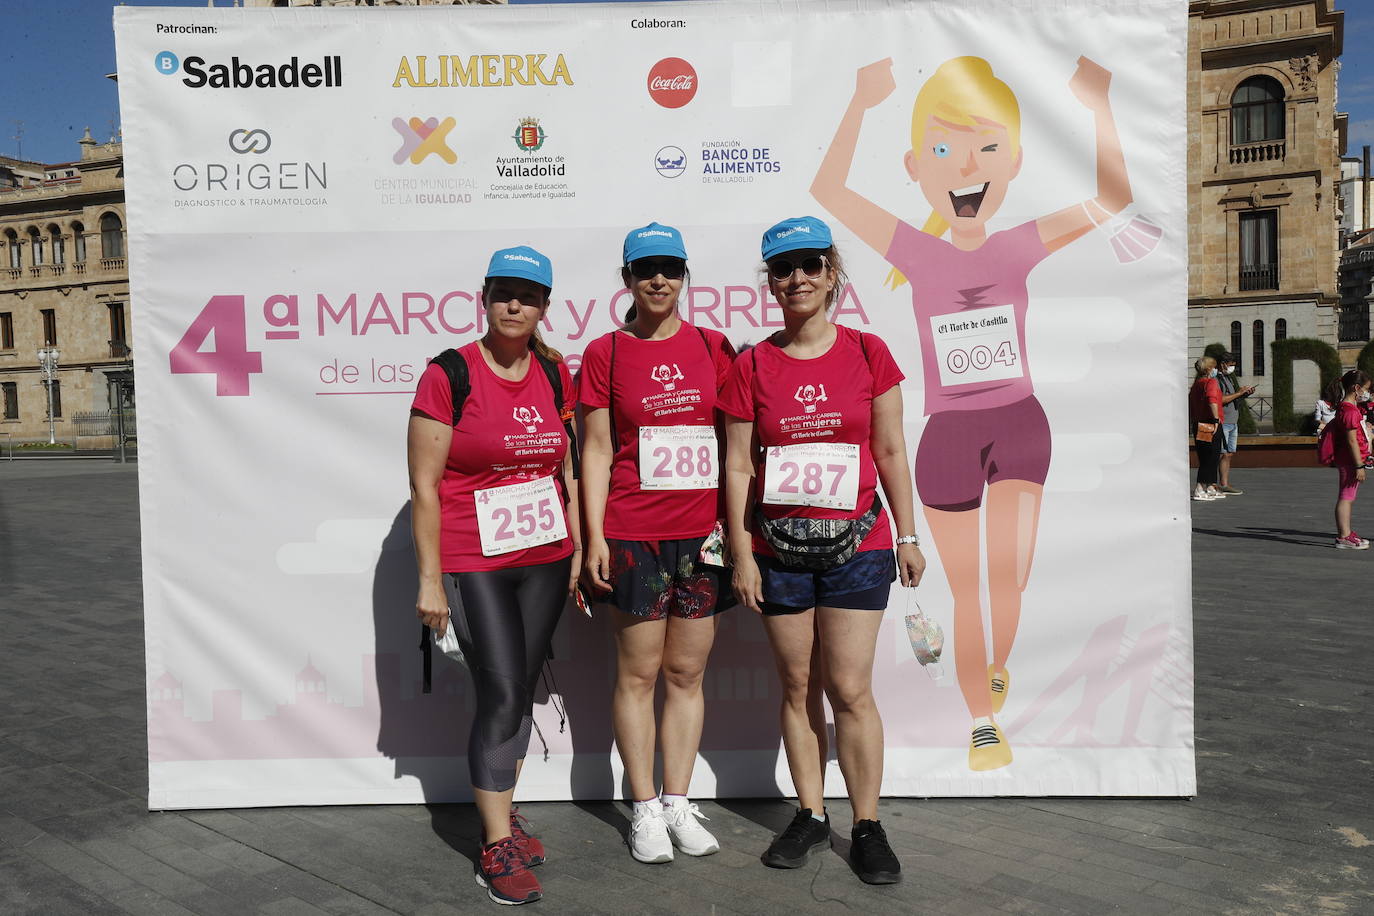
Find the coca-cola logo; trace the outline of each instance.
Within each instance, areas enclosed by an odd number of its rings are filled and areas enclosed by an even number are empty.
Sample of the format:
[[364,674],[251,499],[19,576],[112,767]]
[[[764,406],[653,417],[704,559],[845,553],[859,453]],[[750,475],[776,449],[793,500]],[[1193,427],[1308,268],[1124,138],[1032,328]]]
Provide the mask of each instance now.
[[690,63],[680,58],[666,58],[655,64],[648,74],[647,89],[652,99],[660,106],[673,109],[680,108],[691,102],[697,92],[698,84],[696,72]]

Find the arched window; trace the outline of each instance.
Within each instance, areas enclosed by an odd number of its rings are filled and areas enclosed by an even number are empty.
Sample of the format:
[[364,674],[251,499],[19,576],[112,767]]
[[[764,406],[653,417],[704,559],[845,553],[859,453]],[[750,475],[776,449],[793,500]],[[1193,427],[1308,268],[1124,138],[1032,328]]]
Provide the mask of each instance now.
[[1284,92],[1282,87],[1275,79],[1265,76],[1256,76],[1243,81],[1234,92],[1231,101],[1231,123],[1232,143],[1236,145],[1283,139],[1285,135],[1284,112]]
[[1241,321],[1232,321],[1230,328],[1230,351],[1235,358],[1237,367],[1243,367],[1243,327]]
[[42,235],[36,227],[30,227],[28,231],[30,248],[31,248],[31,264],[36,267],[44,264],[44,243]]
[[1277,341],[1285,340],[1287,337],[1287,324],[1286,319],[1281,318],[1276,320],[1274,330],[1274,339]]
[[1262,377],[1265,373],[1265,335],[1264,324],[1262,320],[1254,320],[1253,325],[1253,340],[1252,375]]
[[59,227],[55,225],[49,225],[48,230],[51,245],[52,263],[59,267],[65,264],[65,241]]
[[74,261],[83,263],[86,259],[86,243],[84,227],[82,223],[75,221],[72,225],[72,233],[74,252]]
[[10,269],[19,270],[22,265],[19,238],[16,232],[12,229],[5,230],[5,239],[8,250],[8,261]]
[[106,213],[101,218],[100,222],[102,253],[102,258],[124,258],[124,248],[122,234],[122,224],[118,216],[113,213]]

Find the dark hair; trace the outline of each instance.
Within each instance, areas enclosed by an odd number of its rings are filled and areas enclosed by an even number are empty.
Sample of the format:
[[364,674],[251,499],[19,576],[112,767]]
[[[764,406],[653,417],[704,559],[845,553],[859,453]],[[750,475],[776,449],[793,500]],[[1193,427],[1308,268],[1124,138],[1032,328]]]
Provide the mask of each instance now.
[[1342,397],[1358,387],[1370,385],[1371,380],[1370,376],[1360,369],[1351,369],[1344,374],[1340,380],[1342,392]]
[[[551,362],[563,362],[563,357],[561,352],[549,346],[543,338],[537,322],[529,343],[530,349]],[[494,279],[502,279],[504,278],[485,278],[482,288],[482,298],[484,308],[488,300],[490,289]],[[549,303],[552,289],[536,283],[543,292],[544,303],[546,307]]]
[[[630,289],[633,277],[628,264],[623,264],[620,270],[622,284],[626,289]],[[630,325],[637,315],[637,306],[632,302],[625,314],[623,321],[624,326]],[[691,280],[690,271],[684,264],[684,272],[682,280],[684,289],[689,289]]]
[[[821,252],[828,262],[831,269],[836,272],[836,282],[833,288],[828,292],[825,305],[827,313],[832,309],[842,294],[849,281],[843,259],[836,246],[833,244]],[[762,270],[765,281],[771,282],[771,277],[765,260]],[[775,258],[787,253],[781,251]]]

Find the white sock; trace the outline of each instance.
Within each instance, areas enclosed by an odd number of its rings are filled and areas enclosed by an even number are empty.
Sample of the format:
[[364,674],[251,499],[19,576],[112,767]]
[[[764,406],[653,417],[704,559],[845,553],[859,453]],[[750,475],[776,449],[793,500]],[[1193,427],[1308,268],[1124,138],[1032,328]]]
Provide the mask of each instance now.
[[661,816],[662,812],[662,804],[658,798],[652,798],[645,801],[634,801],[632,813],[635,817],[639,817],[643,812],[647,812],[651,814]]
[[973,727],[976,728],[982,726],[994,726],[994,723],[991,717],[978,717],[973,720]]
[[674,795],[665,793],[661,797],[661,802],[664,808],[672,808],[681,805],[686,806],[689,802],[688,797],[684,795]]
[[824,823],[825,817],[824,809],[819,813],[819,814],[812,810],[811,816],[813,820]]

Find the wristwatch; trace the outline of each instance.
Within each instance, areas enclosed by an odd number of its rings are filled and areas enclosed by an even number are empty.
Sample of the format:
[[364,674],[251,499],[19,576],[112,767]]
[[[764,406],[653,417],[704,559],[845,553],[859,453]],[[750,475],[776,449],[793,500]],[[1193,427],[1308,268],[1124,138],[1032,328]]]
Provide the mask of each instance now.
[[895,541],[896,545],[912,544],[918,546],[920,545],[920,540],[918,535],[913,534],[911,535],[898,537]]

